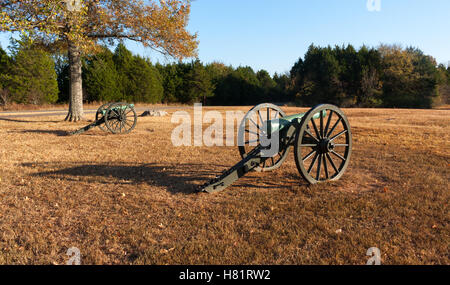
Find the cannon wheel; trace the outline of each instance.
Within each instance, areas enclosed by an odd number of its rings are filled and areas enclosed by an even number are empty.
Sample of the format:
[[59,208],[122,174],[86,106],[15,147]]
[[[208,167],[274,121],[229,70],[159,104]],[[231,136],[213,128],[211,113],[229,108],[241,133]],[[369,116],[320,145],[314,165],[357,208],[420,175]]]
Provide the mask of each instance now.
[[135,128],[137,121],[137,115],[135,109],[131,105],[124,103],[114,103],[109,106],[105,114],[105,124],[108,129],[114,134],[127,134],[131,132]]
[[352,148],[352,136],[350,126],[347,118],[343,112],[336,106],[327,104],[323,104],[315,107],[308,111],[303,118],[297,131],[295,142],[294,151],[295,162],[299,172],[305,180],[312,184],[328,181],[338,180],[343,174],[348,166],[350,159]]
[[[113,104],[114,103],[106,103],[99,107],[96,113],[96,118],[95,116],[96,121],[100,121],[104,116],[104,111],[109,108],[109,106]],[[107,131],[107,128],[102,124],[98,125],[98,126],[102,131]]]
[[[273,104],[265,103],[253,107],[244,117],[240,124],[238,137],[239,149],[240,154],[243,159],[260,144],[260,135],[265,133],[263,129],[263,124],[266,120],[284,118],[286,115],[282,109]],[[261,165],[255,168],[255,171],[262,172],[271,171],[280,167],[287,157],[290,147],[285,147],[279,151],[276,155],[268,159]]]

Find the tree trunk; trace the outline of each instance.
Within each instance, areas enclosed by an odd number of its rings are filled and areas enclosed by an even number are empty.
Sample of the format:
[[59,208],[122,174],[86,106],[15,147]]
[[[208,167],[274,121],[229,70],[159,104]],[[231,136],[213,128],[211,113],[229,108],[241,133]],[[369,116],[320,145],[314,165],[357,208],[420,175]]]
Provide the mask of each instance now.
[[75,122],[82,119],[84,115],[83,107],[82,76],[82,68],[81,53],[78,47],[73,43],[69,42],[68,55],[69,59],[70,79],[70,90],[69,111],[65,119],[67,121]]

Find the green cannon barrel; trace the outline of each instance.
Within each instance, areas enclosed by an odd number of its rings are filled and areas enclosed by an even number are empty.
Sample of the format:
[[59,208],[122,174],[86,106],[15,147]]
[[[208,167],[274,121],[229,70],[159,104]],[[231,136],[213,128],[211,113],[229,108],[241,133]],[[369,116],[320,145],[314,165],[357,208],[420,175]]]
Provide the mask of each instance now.
[[[280,131],[290,126],[297,121],[299,124],[301,120],[306,114],[307,113],[298,113],[300,114],[296,114],[277,119],[266,121],[264,124],[264,130],[266,130],[267,129],[269,134],[271,134],[275,132]],[[320,118],[321,113],[318,113],[313,116],[314,120]],[[326,111],[322,111],[322,115],[324,119],[327,116]]]
[[[134,104],[130,104],[127,106],[128,105],[123,105],[119,107],[119,106],[117,107],[112,108],[114,109],[123,109],[121,110],[128,108],[128,107],[133,108],[134,108]],[[108,109],[105,109],[101,111],[103,116],[104,115],[105,115]]]

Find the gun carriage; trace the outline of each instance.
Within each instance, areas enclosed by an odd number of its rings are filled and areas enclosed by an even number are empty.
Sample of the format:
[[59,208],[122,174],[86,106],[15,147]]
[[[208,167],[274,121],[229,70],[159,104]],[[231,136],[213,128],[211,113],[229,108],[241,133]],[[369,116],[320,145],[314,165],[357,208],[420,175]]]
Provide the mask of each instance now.
[[338,107],[328,104],[319,105],[304,113],[287,116],[283,110],[275,105],[267,103],[255,106],[247,113],[241,122],[238,133],[239,152],[243,160],[199,188],[199,191],[212,193],[224,190],[241,177],[251,171],[258,171],[263,172],[277,170],[286,159],[292,147],[294,149],[294,157],[297,169],[301,175],[308,183],[313,184],[337,180],[342,176],[348,166],[352,150],[352,134],[348,120],[344,113]]
[[107,103],[98,108],[94,122],[74,132],[70,133],[70,135],[77,135],[85,132],[93,128],[98,127],[102,130],[111,132],[113,134],[127,134],[131,132],[135,127],[137,123],[137,115],[133,104],[121,103]]

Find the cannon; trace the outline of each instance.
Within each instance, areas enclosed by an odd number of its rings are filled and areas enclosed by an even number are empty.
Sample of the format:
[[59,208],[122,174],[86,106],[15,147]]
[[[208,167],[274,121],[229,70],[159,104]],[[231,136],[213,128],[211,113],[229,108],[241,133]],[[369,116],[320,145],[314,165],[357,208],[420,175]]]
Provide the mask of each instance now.
[[[199,187],[197,191],[212,193],[222,191],[250,171],[257,171],[261,172],[272,171],[280,167],[287,157],[291,148],[294,148],[294,155],[296,166],[300,174],[308,183],[313,184],[337,180],[342,176],[348,166],[352,150],[352,134],[348,120],[344,113],[338,107],[328,104],[319,105],[304,113],[287,116],[283,110],[276,105],[265,103],[253,107],[244,117],[239,127],[238,134],[238,140],[239,150],[242,160],[219,176]],[[275,152],[273,145],[277,144]]]
[[94,122],[76,131],[69,133],[69,135],[77,135],[85,132],[95,127],[99,127],[102,131],[109,131],[114,134],[126,134],[131,132],[135,127],[137,123],[137,115],[133,104],[121,103],[107,103],[98,108]]

